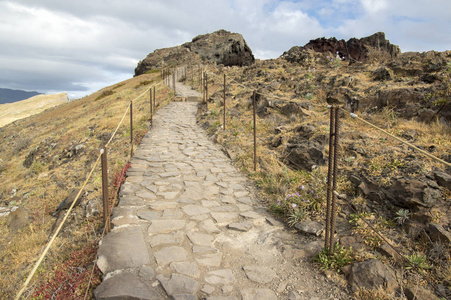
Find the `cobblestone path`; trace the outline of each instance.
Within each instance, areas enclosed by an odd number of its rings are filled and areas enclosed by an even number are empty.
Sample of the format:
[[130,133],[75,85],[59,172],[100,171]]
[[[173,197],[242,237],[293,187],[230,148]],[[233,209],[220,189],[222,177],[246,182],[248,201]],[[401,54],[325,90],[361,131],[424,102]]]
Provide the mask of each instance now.
[[147,134],[133,156],[126,181],[121,190],[119,204],[113,211],[112,219],[113,229],[103,240],[98,253],[98,265],[104,275],[103,283],[94,292],[96,299],[310,299],[346,299],[339,297],[339,287],[331,285],[325,277],[291,262],[293,255],[293,234],[287,232],[280,223],[268,216],[258,204],[252,184],[246,177],[235,169],[217,145],[210,141],[203,130],[196,125],[197,102],[173,102],[158,111],[154,118],[154,126]]

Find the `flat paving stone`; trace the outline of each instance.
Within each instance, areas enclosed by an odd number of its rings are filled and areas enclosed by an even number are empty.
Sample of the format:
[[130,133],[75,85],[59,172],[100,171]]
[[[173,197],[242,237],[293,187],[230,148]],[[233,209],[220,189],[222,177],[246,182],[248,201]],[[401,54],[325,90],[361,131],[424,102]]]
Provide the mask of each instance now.
[[217,270],[209,272],[205,278],[205,281],[210,284],[214,285],[225,284],[231,284],[235,282],[235,277],[231,269],[222,269],[221,270]]
[[186,225],[186,221],[184,220],[152,220],[150,225],[148,231],[150,234],[159,233],[165,233],[175,231],[181,229]]
[[197,278],[201,275],[200,274],[198,266],[196,263],[185,261],[181,261],[183,262],[174,262],[170,264],[171,268],[175,270],[178,273],[192,277]]
[[251,223],[247,222],[240,222],[238,223],[230,223],[227,227],[234,230],[246,232],[250,230],[253,226]]
[[276,300],[278,299],[276,294],[272,290],[268,289],[257,289],[254,288],[250,289],[245,289],[241,290],[242,300]]
[[157,196],[152,192],[146,189],[144,189],[136,193],[136,197],[137,196],[145,200],[156,200],[157,198]]
[[183,232],[179,231],[173,234],[158,234],[151,237],[150,238],[150,243],[151,247],[155,247],[160,245],[169,244],[175,244],[179,245],[183,242],[185,234]]
[[196,205],[185,205],[187,206],[183,206],[182,209],[187,215],[191,216],[203,214],[210,212],[210,209],[207,208],[202,206]]
[[95,299],[137,299],[148,300],[167,299],[159,294],[157,290],[150,284],[150,281],[142,280],[137,276],[129,272],[122,272],[105,280],[95,289],[94,293]]
[[[128,226],[130,227],[121,228],[111,232],[106,236],[104,238],[98,252],[98,256],[97,265],[104,275],[105,274],[120,269],[135,268],[144,265],[150,265],[150,260],[149,255],[142,231],[140,226]],[[130,255],[131,252],[135,255]]]
[[161,212],[154,211],[150,211],[146,210],[147,211],[141,211],[137,212],[137,216],[141,219],[150,221],[155,220],[160,218],[161,214]]
[[157,278],[167,293],[168,295],[187,294],[196,294],[199,289],[199,283],[195,280],[187,276],[182,275],[178,274],[172,274],[170,280],[161,275],[158,275]]
[[218,253],[206,254],[202,257],[200,258],[196,258],[196,261],[200,264],[204,266],[213,267],[219,267],[222,261],[222,256],[224,255],[220,252]]
[[195,232],[189,232],[191,233],[187,233],[187,235],[191,242],[195,245],[199,246],[203,246],[212,247],[213,245],[212,240],[213,242],[214,238],[212,235]]
[[204,230],[208,233],[212,234],[213,233],[217,233],[221,232],[221,230],[217,228],[214,222],[210,219],[206,219],[201,223],[200,228]]
[[169,209],[176,208],[178,204],[176,202],[164,201],[156,201],[149,204],[149,207],[154,210],[164,210]]
[[182,219],[184,216],[183,212],[179,209],[168,209],[164,210],[162,215],[161,218],[162,219],[173,219],[171,220],[178,219]]
[[221,212],[212,212],[211,214],[215,221],[220,224],[227,223],[227,224],[238,218],[238,214],[237,213]]
[[169,246],[171,247],[166,247],[157,252],[154,253],[155,258],[159,266],[164,266],[173,262],[182,261],[186,260],[187,254],[184,248],[177,246]]
[[263,284],[271,282],[277,275],[276,274],[273,270],[267,267],[257,266],[244,266],[243,269],[244,270],[247,277],[251,280],[255,282]]

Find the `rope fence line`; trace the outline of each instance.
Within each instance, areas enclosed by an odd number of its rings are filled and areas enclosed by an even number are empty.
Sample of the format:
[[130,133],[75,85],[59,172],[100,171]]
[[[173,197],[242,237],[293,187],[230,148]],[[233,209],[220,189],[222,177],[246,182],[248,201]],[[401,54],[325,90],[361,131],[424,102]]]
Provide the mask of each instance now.
[[63,226],[70,213],[77,202],[77,201],[92,175],[100,160],[102,154],[99,154],[95,163],[84,183],[80,189],[75,199],[72,203],[60,224],[49,242],[27,278],[21,290],[17,294],[15,300],[19,300],[35,273],[37,269],[43,260]]
[[[68,209],[64,217],[42,253],[32,269],[22,287],[16,295],[15,300],[19,300],[25,291],[34,275],[50,249],[59,233],[64,225],[67,219],[75,205],[78,201],[82,192],[85,188],[102,158],[105,153],[107,148],[117,133],[132,105],[128,105],[120,121],[109,140],[103,147],[97,157],[96,161],[88,174],[88,175],[78,193],[71,205]],[[148,88],[142,93],[128,102],[131,103],[138,100],[152,89],[162,84],[162,81],[153,85]],[[95,264],[94,264],[90,279],[86,291],[85,295],[85,299],[86,299],[92,278],[95,267]],[[102,239],[108,231],[108,229],[105,225],[100,239]],[[107,207],[110,215],[112,212],[113,205],[111,207]],[[108,218],[105,222],[110,220]]]
[[350,114],[351,117],[360,121],[389,136],[404,144],[430,158],[445,165],[449,167],[451,167],[451,163],[449,163],[419,148],[411,143],[404,140],[398,137],[379,127],[361,118],[357,115],[353,113],[349,113],[349,112],[342,108],[339,108],[343,111]]

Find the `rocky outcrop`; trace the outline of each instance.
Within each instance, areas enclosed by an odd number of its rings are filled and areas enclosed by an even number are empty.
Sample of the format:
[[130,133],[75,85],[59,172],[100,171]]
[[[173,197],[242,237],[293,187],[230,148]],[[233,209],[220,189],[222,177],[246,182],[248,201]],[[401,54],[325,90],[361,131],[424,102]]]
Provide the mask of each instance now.
[[225,66],[245,66],[253,64],[255,60],[251,50],[244,39],[241,34],[231,32],[224,30],[220,30],[209,34],[196,36],[192,41],[179,46],[168,48],[158,49],[148,55],[144,60],[139,62],[135,70],[135,76],[143,74],[148,71],[170,66],[179,65],[212,62],[217,64],[221,64]]
[[370,50],[378,50],[392,58],[397,57],[401,52],[399,47],[390,43],[389,40],[385,39],[385,34],[381,31],[370,36],[359,39],[352,38],[347,41],[343,40],[337,40],[335,37],[326,39],[324,37],[312,40],[303,47],[295,46],[281,56],[288,61],[293,62],[300,62],[306,59],[312,60],[309,50],[320,53],[330,53],[334,55],[338,55],[340,59],[344,58],[350,60],[365,62],[369,59]]

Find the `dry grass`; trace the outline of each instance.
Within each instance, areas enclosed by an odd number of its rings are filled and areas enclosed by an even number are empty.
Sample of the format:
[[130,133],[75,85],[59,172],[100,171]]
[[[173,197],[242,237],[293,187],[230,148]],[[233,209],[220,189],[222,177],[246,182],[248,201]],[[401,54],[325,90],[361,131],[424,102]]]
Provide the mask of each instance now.
[[68,98],[66,93],[60,93],[62,94],[48,95],[38,95],[25,100],[20,101],[13,103],[4,104],[0,104],[0,127],[2,127],[17,120],[19,120],[41,112],[45,110],[68,102]]
[[[0,218],[0,259],[2,263],[0,269],[0,299],[11,299],[18,290],[48,240],[55,219],[51,214],[72,189],[76,189],[80,187],[94,163],[102,146],[110,136],[122,117],[130,101],[146,90],[148,83],[158,81],[158,74],[145,74],[104,89],[84,98],[63,104],[1,128],[0,135],[4,141],[0,147],[0,157],[3,167],[0,176],[2,183],[0,190],[0,206],[24,206],[32,219],[30,224],[17,232],[10,231],[4,218]],[[75,208],[77,215],[69,219],[43,265],[38,270],[25,295],[31,295],[36,291],[41,289],[43,294],[50,286],[42,286],[55,278],[55,269],[61,275],[61,266],[72,253],[90,253],[93,261],[95,254],[95,248],[100,237],[101,221],[99,216],[93,219],[85,219],[83,206],[89,201],[100,198],[101,183],[99,166],[85,189],[86,193],[80,207]],[[124,167],[128,159],[130,143],[129,118],[125,118],[125,122],[120,128],[117,135],[110,144],[109,158],[110,182],[115,174]],[[148,94],[134,103],[134,129],[136,143],[147,130],[149,115]],[[165,105],[173,95],[163,85],[156,89],[158,107]],[[33,164],[28,168],[22,163],[34,152]],[[81,150],[70,156],[70,151],[78,145],[82,145]],[[109,95],[105,95],[104,91],[115,91]],[[80,256],[71,262],[82,261]],[[104,96],[95,101],[102,93]],[[18,191],[12,196],[12,190]]]

